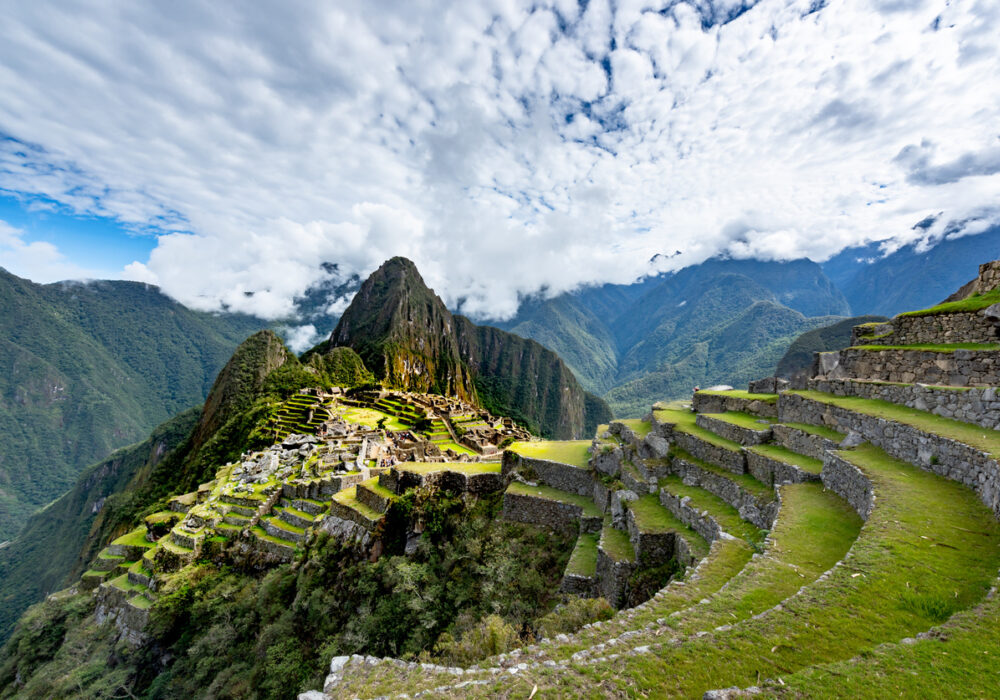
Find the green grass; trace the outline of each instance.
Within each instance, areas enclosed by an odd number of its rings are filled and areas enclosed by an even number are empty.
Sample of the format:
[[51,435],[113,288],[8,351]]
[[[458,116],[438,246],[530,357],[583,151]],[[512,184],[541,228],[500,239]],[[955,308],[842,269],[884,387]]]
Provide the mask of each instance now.
[[809,434],[828,439],[839,444],[846,438],[846,435],[828,427],[804,423],[784,422],[780,424],[802,431]]
[[531,486],[514,480],[507,488],[507,492],[515,495],[528,496],[574,505],[581,507],[585,516],[599,517],[601,513],[594,502],[585,496],[556,489],[542,484]]
[[682,450],[676,449],[673,457],[682,459],[716,475],[734,482],[752,495],[767,501],[774,500],[775,496],[773,489],[759,481],[748,473],[737,474],[727,469],[705,462]]
[[612,527],[610,523],[606,522],[601,532],[599,545],[602,550],[611,558],[616,561],[631,562],[635,561],[635,553],[627,533]]
[[434,443],[443,451],[446,449],[451,449],[458,454],[474,455],[478,454],[469,448],[449,440],[446,442]]
[[727,422],[745,429],[757,431],[764,431],[770,429],[772,423],[777,421],[742,412],[728,411],[724,413],[708,414],[701,414],[707,417]]
[[747,391],[737,390],[719,391],[701,390],[697,393],[714,396],[726,396],[736,398],[751,400],[756,400],[773,404],[777,402],[778,398],[778,394],[753,394]]
[[[614,421],[623,424],[632,430],[640,440],[645,438],[652,431],[652,426],[650,422],[639,419],[621,419]],[[597,432],[600,434],[601,430]]]
[[128,601],[128,603],[140,609],[148,610],[152,606],[152,602],[144,595],[138,595],[131,597]]
[[366,426],[372,428],[377,427],[379,420],[385,418],[384,426],[386,430],[395,431],[410,429],[410,425],[391,415],[371,408],[352,407],[348,407],[342,416],[345,421],[352,424]]
[[674,425],[675,429],[687,434],[692,435],[718,447],[732,451],[739,452],[742,447],[739,443],[729,440],[701,427],[696,424],[696,413],[682,409],[658,409],[654,411],[655,416],[660,422]]
[[814,474],[820,474],[824,465],[821,460],[797,453],[779,445],[773,444],[762,444],[749,447],[746,449],[777,461],[797,467],[806,472]]
[[356,486],[352,486],[339,492],[333,496],[333,500],[358,512],[367,519],[374,522],[378,521],[384,516],[356,499]]
[[136,546],[148,548],[157,546],[146,539],[147,530],[145,526],[140,526],[134,530],[114,540],[111,544],[127,546]]
[[918,410],[880,400],[851,397],[841,397],[814,391],[795,391],[791,393],[813,400],[867,415],[894,421],[914,427],[920,430],[950,438],[989,453],[995,459],[1000,459],[1000,431],[992,430]]
[[256,525],[249,531],[257,538],[284,547],[293,548],[295,547],[295,543],[288,540],[281,539],[270,535],[260,526]]
[[767,533],[741,518],[736,508],[732,506],[719,497],[699,487],[686,485],[679,476],[669,476],[659,480],[659,487],[679,498],[690,497],[689,505],[700,512],[705,511],[718,523],[721,528],[729,534],[757,545],[762,544]]
[[[396,494],[380,484],[378,477],[374,477],[360,483],[360,485],[382,497],[391,500],[397,498]],[[291,511],[304,517],[312,517],[294,509],[289,509]]]
[[300,535],[304,535],[306,529],[292,525],[280,519],[276,516],[266,516],[265,518],[269,524],[283,531]]
[[704,538],[678,519],[666,508],[661,504],[657,495],[653,494],[646,494],[628,504],[628,508],[632,512],[636,525],[641,533],[658,533],[675,532],[681,535],[686,539],[693,554],[700,559],[708,552],[708,544]]
[[956,301],[943,303],[926,309],[906,312],[897,315],[901,317],[925,316],[958,313],[972,313],[988,307],[996,303],[1000,303],[1000,288],[985,293],[973,295],[965,299]]
[[395,468],[399,470],[419,474],[433,473],[443,471],[452,471],[466,474],[501,473],[501,464],[497,462],[460,462],[450,463],[446,462],[436,463],[407,463],[396,464]]
[[958,350],[985,351],[1000,351],[1000,344],[990,343],[957,343],[953,344],[922,344],[900,345],[860,345],[847,348],[854,350],[877,351],[888,351],[892,350],[907,351],[920,351],[942,353],[952,353]]
[[566,568],[566,573],[587,577],[593,577],[596,573],[598,534],[583,533],[579,536]]
[[577,440],[575,441],[545,441],[515,442],[507,449],[524,457],[554,461],[586,469],[588,467],[590,440]]
[[[762,597],[762,586],[744,587],[763,558],[756,559],[707,604],[667,621],[666,637],[712,629],[727,621],[733,628],[718,630],[703,638],[686,637],[681,645],[666,644],[652,652],[603,662],[585,661],[557,674],[536,668],[476,689],[475,694],[516,697],[537,683],[541,697],[578,695],[584,697],[609,696],[699,697],[710,688],[755,685],[759,680],[786,675],[817,664],[842,662],[859,655],[866,659],[877,645],[916,634],[981,601],[994,580],[1000,560],[1000,525],[972,491],[956,483],[894,460],[870,445],[840,454],[860,468],[872,481],[877,497],[875,508],[842,565],[820,580],[814,574],[830,567],[830,554],[837,558],[861,522],[856,518],[832,518],[829,512],[797,522],[788,497],[774,532],[777,541],[799,552],[798,561],[785,560],[783,567],[769,567],[768,578],[785,580],[782,606],[756,619],[750,616],[773,606],[776,596]],[[808,491],[816,498],[835,498],[816,483],[783,486],[783,494]],[[645,644],[659,636],[660,630],[650,630],[628,640],[630,647]],[[787,597],[806,584],[798,595]],[[865,697],[884,696],[862,692]]]

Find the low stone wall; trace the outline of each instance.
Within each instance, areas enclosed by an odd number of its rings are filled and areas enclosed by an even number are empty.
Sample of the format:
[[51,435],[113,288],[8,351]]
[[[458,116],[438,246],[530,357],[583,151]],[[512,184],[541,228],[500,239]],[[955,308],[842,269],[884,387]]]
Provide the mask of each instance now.
[[679,520],[690,527],[709,542],[716,540],[721,536],[722,529],[714,519],[705,512],[700,512],[690,505],[690,497],[680,498],[661,488],[659,495],[660,503],[666,508]]
[[842,432],[856,431],[865,439],[894,457],[964,484],[975,490],[983,502],[1000,518],[1000,464],[987,453],[966,444],[889,420],[864,415],[809,399],[795,394],[781,394],[780,411],[783,420],[831,426]]
[[356,524],[370,531],[377,526],[379,521],[374,521],[369,519],[353,508],[333,500],[330,507],[330,515]]
[[822,480],[824,487],[834,492],[847,501],[866,522],[874,505],[874,494],[870,480],[863,474],[859,468],[834,452],[827,453],[822,472]]
[[797,483],[820,480],[820,475],[804,471],[794,466],[758,453],[748,449],[747,454],[748,471],[759,481],[767,485],[773,486],[788,483]]
[[652,566],[669,560],[675,556],[675,547],[676,533],[671,531],[654,533],[642,532],[635,520],[634,513],[630,509],[625,517],[630,540],[638,562]]
[[920,410],[928,411],[941,416],[975,424],[990,429],[1000,429],[1000,396],[994,387],[971,387],[964,390],[938,388],[919,384],[903,385],[860,381],[848,379],[812,379],[807,383],[810,389],[840,396],[856,396],[864,398],[882,400]]
[[772,428],[774,438],[777,443],[794,452],[822,460],[829,449],[837,449],[838,443],[828,439],[790,426],[775,423]]
[[305,533],[299,533],[283,529],[270,520],[262,519],[260,525],[268,535],[277,538],[299,543],[304,542],[306,538]]
[[253,548],[266,553],[271,557],[278,561],[283,562],[291,561],[294,556],[294,548],[290,545],[286,545],[282,544],[258,537],[253,537]]
[[390,498],[377,492],[376,490],[369,488],[363,484],[359,484],[356,488],[356,497],[359,502],[380,513],[387,513],[391,502]]
[[618,562],[611,558],[599,546],[597,556],[596,576],[598,593],[616,608],[621,608],[627,599],[628,591],[628,580],[637,567],[636,562]]
[[598,517],[587,517],[583,515],[583,509],[579,506],[538,497],[507,492],[504,496],[502,516],[504,520],[532,524],[563,531],[598,532],[603,521]]
[[569,573],[565,573],[559,587],[559,592],[565,594],[571,594],[586,597],[596,597],[597,593],[598,583],[596,577],[587,577],[576,574]]
[[889,382],[937,384],[955,386],[989,385],[996,384],[1000,371],[1000,350],[956,350],[952,352],[936,352],[917,350],[869,350],[849,348],[835,353],[817,353],[813,377],[829,379],[865,379]]
[[379,484],[396,494],[401,494],[410,488],[425,487],[435,487],[460,493],[480,494],[494,492],[503,489],[504,479],[500,473],[488,472],[470,474],[449,469],[431,472],[411,472],[402,467],[395,466],[379,475]]
[[759,429],[751,429],[743,427],[722,419],[715,418],[706,414],[698,414],[696,418],[697,425],[722,437],[733,441],[745,446],[760,444],[771,439],[772,431],[769,423],[762,423]]
[[504,452],[502,463],[502,474],[505,481],[509,481],[509,476],[516,470],[532,481],[536,480],[557,489],[583,495],[591,495],[593,486],[593,473],[589,470],[554,461],[524,457],[508,450]]
[[717,465],[738,474],[745,473],[745,456],[742,450],[738,451],[730,450],[713,444],[693,435],[674,430],[674,440],[677,445],[695,457],[706,462]]
[[876,324],[854,326],[852,330],[851,345],[885,344],[890,345],[960,343],[998,343],[998,327],[978,313],[953,313],[924,316],[897,316],[890,321]]
[[693,407],[697,413],[722,413],[728,411],[746,412],[763,417],[777,418],[777,407],[776,403],[755,399],[749,399],[741,397],[716,394],[709,394],[702,392],[696,392],[693,397]]
[[673,461],[674,471],[689,485],[699,486],[721,498],[738,510],[744,519],[763,529],[768,529],[772,527],[778,511],[778,500],[766,500],[757,497],[742,488],[734,481],[704,469],[699,466],[684,459],[678,458]]
[[595,480],[593,488],[593,492],[592,499],[600,511],[607,513],[610,507],[611,497],[611,489],[599,480]]

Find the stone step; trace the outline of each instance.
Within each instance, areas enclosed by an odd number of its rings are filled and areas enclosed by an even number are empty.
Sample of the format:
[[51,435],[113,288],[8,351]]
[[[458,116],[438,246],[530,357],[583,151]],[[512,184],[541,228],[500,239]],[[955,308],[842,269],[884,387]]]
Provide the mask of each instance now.
[[701,390],[695,393],[692,400],[694,410],[699,413],[721,413],[730,411],[743,412],[765,418],[777,418],[777,394],[756,394],[740,390],[718,391]]
[[835,379],[850,378],[892,382],[958,386],[1000,386],[1000,343],[967,346],[925,345],[869,345],[855,346],[836,352],[818,354],[814,373],[817,377]]
[[723,533],[758,545],[763,542],[765,531],[742,518],[737,509],[718,496],[698,486],[686,484],[680,476],[673,475],[659,480],[659,499],[661,504],[673,513],[676,518],[690,527],[709,542],[723,537]]
[[330,507],[330,515],[356,524],[372,533],[385,516],[359,501],[356,495],[357,486],[351,486],[334,495]]
[[591,498],[574,493],[559,490],[543,484],[532,485],[514,481],[508,487],[504,494],[502,518],[508,521],[528,523],[556,529],[577,529],[581,532],[596,532],[600,530],[603,519],[603,515]]
[[379,483],[381,476],[366,480],[360,483],[356,487],[356,497],[358,501],[379,514],[385,514],[388,510],[390,505],[396,498],[396,494]]
[[275,516],[265,516],[260,519],[259,524],[268,535],[274,538],[296,544],[304,542],[306,538],[306,533],[304,528],[298,527],[290,524]]
[[1000,431],[991,430],[891,403],[854,397],[840,397],[813,391],[788,391],[781,394],[780,407],[782,420],[830,426],[841,432],[854,432],[895,458],[958,481],[974,490],[983,502],[1000,518]]
[[559,591],[563,593],[592,597],[597,594],[597,579],[596,574],[598,537],[597,533],[580,533],[563,575]]
[[846,438],[846,434],[838,432],[827,426],[812,425],[803,423],[784,422],[775,424],[772,427],[775,443],[794,452],[816,459],[822,460],[828,450],[837,449],[842,441]]
[[773,486],[786,483],[798,483],[806,481],[819,481],[823,465],[822,461],[806,455],[799,454],[780,445],[770,444],[763,444],[746,448],[749,473],[763,484]]
[[678,518],[661,503],[657,495],[648,494],[628,503],[626,520],[630,539],[638,562],[645,566],[656,566],[673,559],[683,566],[688,566],[701,559],[707,554],[709,546],[707,540]]
[[771,421],[748,413],[739,412],[713,413],[697,413],[695,424],[715,434],[744,446],[755,445],[768,441],[772,438]]
[[762,529],[771,529],[778,512],[778,501],[773,489],[759,481],[749,474],[737,475],[682,451],[677,451],[673,457],[671,468],[686,484],[700,487],[717,496],[737,510],[742,518]]
[[838,396],[851,396],[885,401],[965,422],[972,423],[988,429],[1000,429],[1000,394],[996,387],[967,387],[939,386],[909,383],[896,383],[848,378],[844,379],[810,379],[807,383],[808,389]]
[[315,516],[291,507],[275,507],[273,511],[279,519],[288,524],[303,530],[313,526],[315,521]]

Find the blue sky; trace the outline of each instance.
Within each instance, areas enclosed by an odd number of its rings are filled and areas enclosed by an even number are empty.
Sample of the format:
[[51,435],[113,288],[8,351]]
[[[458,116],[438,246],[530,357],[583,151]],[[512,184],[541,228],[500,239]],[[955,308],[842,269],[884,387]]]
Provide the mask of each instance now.
[[880,241],[886,250],[915,239],[977,234],[1000,220],[1000,0],[758,0],[412,0],[345,0],[334,5],[278,2],[91,3],[61,0],[51,3],[9,3],[0,32],[0,235],[0,265],[36,280],[107,275],[156,283],[181,302],[202,309],[233,308],[277,319],[292,312],[295,297],[314,284],[367,273],[393,254],[410,256],[449,305],[477,318],[508,318],[526,293],[556,294],[588,283],[625,282],[720,255],[768,259],[827,258],[847,246]]

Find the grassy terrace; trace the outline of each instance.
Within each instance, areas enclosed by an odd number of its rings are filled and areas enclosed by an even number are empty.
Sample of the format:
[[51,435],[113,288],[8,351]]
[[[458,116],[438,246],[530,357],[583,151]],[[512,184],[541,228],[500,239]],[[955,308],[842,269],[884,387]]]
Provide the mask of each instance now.
[[775,496],[773,489],[759,481],[748,473],[736,474],[731,471],[703,461],[682,450],[676,449],[673,456],[694,464],[704,470],[734,482],[756,497],[767,500],[773,500]]
[[566,568],[566,573],[587,577],[593,577],[596,572],[598,534],[580,534]]
[[767,533],[741,518],[735,508],[717,496],[699,487],[686,485],[680,477],[673,475],[658,480],[660,488],[679,498],[690,497],[690,506],[701,512],[706,511],[718,523],[721,528],[731,535],[756,544],[762,543]]
[[[649,434],[652,429],[652,426],[650,422],[639,419],[621,419],[614,421],[624,425],[631,429],[636,434],[639,439],[643,439]],[[602,432],[598,428],[598,435]]]
[[554,461],[586,469],[588,467],[590,440],[577,440],[575,441],[545,441],[515,442],[507,449],[524,457]]
[[717,435],[710,431],[696,425],[696,414],[690,411],[679,409],[658,409],[654,411],[655,418],[662,423],[668,423],[674,425],[675,430],[692,435],[718,447],[738,452],[742,449],[740,444]]
[[[388,499],[395,499],[397,495],[384,486],[380,485],[378,477],[374,477],[360,483],[360,485],[382,497]],[[302,515],[307,515],[303,513]]]
[[646,494],[634,501],[630,502],[628,506],[634,517],[637,527],[641,533],[656,533],[675,532],[684,536],[691,548],[693,554],[700,558],[707,554],[709,547],[704,538],[678,519],[660,503],[658,496],[653,494]]
[[780,462],[794,466],[804,471],[814,474],[820,474],[824,465],[821,460],[797,453],[779,445],[773,444],[762,444],[746,448],[748,451],[756,453]]
[[609,557],[616,561],[624,561],[631,562],[635,560],[635,553],[627,533],[613,527],[606,521],[601,532],[599,546]]
[[802,423],[784,422],[780,424],[820,437],[825,438],[834,442],[839,443],[845,439],[846,435],[828,427]]
[[989,453],[994,459],[1000,459],[1000,431],[992,430],[884,401],[854,397],[841,397],[814,391],[794,391],[790,393],[819,402],[867,415],[877,417],[911,426],[920,430],[950,438]]
[[588,498],[577,494],[559,490],[542,484],[531,486],[514,480],[508,487],[506,492],[516,495],[535,497],[578,506],[582,508],[584,515],[598,517],[602,514],[594,502]]
[[940,304],[926,309],[906,312],[898,315],[902,317],[925,316],[958,313],[973,313],[1000,302],[1000,288],[983,294],[976,294],[962,300]]
[[442,471],[451,471],[465,474],[500,473],[502,465],[498,462],[458,462],[452,463],[443,462],[439,463],[402,463],[395,466],[396,470],[420,474],[434,473]]
[[434,443],[442,450],[450,449],[458,454],[475,455],[476,452],[463,445],[454,442],[449,439],[448,441]]
[[276,516],[265,516],[262,520],[267,520],[269,524],[283,531],[300,535],[305,535],[305,529],[290,524],[280,519]]
[[737,390],[718,391],[706,390],[701,390],[697,393],[701,394],[717,396],[726,396],[736,398],[751,400],[757,400],[768,403],[776,403],[778,399],[778,394],[753,394],[747,391]]
[[1000,351],[1000,344],[986,343],[956,343],[954,344],[922,344],[900,345],[863,345],[853,346],[849,349],[871,351],[887,351],[892,350],[933,352],[940,353],[952,353],[958,350],[985,351]]
[[382,518],[381,514],[357,500],[355,486],[350,487],[342,490],[333,496],[333,500],[358,512],[370,521],[376,522]]
[[[789,562],[768,577],[789,579],[781,607],[753,620],[749,615],[770,608],[775,602],[758,584],[746,589],[742,584],[759,566],[759,557],[709,603],[668,621],[673,634],[712,629],[725,621],[734,625],[701,638],[686,637],[680,646],[665,644],[646,654],[621,657],[613,661],[576,663],[567,671],[555,674],[541,667],[475,690],[484,697],[503,692],[513,697],[537,684],[542,695],[617,696],[699,696],[710,688],[753,685],[762,679],[786,675],[819,663],[840,662],[868,652],[881,643],[912,636],[981,601],[995,578],[1000,559],[1000,525],[972,491],[958,484],[892,459],[875,448],[865,446],[842,454],[871,478],[877,495],[876,506],[845,560],[822,581],[812,575],[829,564],[819,562],[823,549],[833,554],[858,528],[857,518],[813,517],[786,531],[796,518],[784,509],[779,522],[787,545],[807,556],[800,562]],[[815,483],[784,487],[784,494],[812,489],[814,496],[833,498]],[[629,640],[629,645],[647,644],[656,635],[643,633]],[[809,583],[799,594],[788,598],[802,583]]]
[[134,530],[114,540],[112,544],[117,545],[132,546],[136,546],[148,548],[155,547],[155,543],[151,542],[146,538],[147,530],[145,526],[140,526]]
[[361,425],[373,428],[377,427],[379,420],[385,419],[384,428],[391,431],[406,430],[410,428],[410,424],[402,421],[398,418],[389,414],[371,408],[349,407],[342,415],[343,420],[349,423],[357,425]]
[[255,525],[250,531],[254,537],[283,547],[295,548],[295,543],[288,540],[281,539],[270,535],[259,525]]
[[775,420],[764,418],[743,412],[728,411],[724,413],[708,414],[701,414],[707,417],[730,423],[739,427],[751,430],[760,431],[767,430]]

